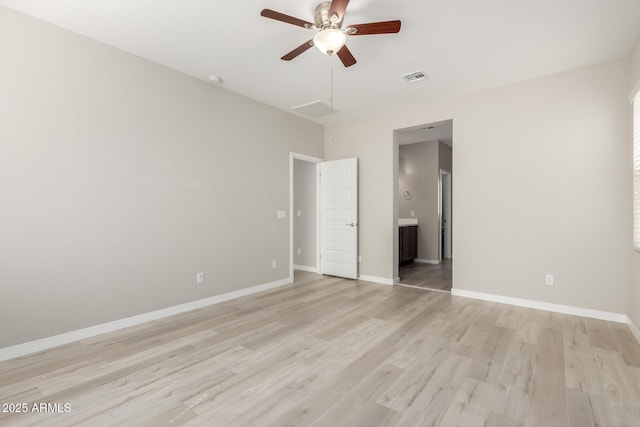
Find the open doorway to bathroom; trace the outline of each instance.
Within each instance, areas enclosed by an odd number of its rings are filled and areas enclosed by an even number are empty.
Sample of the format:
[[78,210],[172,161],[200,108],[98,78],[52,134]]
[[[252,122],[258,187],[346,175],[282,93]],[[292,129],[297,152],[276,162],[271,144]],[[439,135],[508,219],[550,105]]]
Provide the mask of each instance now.
[[397,260],[397,283],[401,285],[441,291],[450,292],[452,286],[453,252],[452,238],[453,222],[452,190],[453,186],[453,120],[447,120],[395,131],[395,143],[397,147],[396,166],[394,176],[397,188],[396,206],[397,248],[394,255]]

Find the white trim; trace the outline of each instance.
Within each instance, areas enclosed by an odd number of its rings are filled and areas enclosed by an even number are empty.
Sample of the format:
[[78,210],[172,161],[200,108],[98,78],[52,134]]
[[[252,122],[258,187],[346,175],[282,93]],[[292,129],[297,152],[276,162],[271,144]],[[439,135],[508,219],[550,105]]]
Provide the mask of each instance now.
[[431,291],[439,292],[449,294],[451,294],[451,292],[449,291],[439,289],[435,289],[426,287],[423,287],[412,285],[400,283],[396,283],[396,285],[406,287],[424,290]]
[[323,162],[325,160],[321,158],[299,153],[294,152],[290,152],[291,155],[296,159],[308,162],[315,163]]
[[[294,257],[293,227],[294,215],[294,191],[293,187],[294,173],[294,159],[296,159],[313,163],[319,163],[325,160],[320,158],[294,152],[290,152],[289,155],[289,250],[289,278],[293,283]],[[316,264],[320,267],[320,248],[319,244],[320,236],[319,205],[319,199],[320,195],[319,188],[319,172],[316,166]],[[319,272],[319,268],[315,271]]]
[[295,270],[305,271],[309,272],[316,273],[318,272],[318,269],[315,267],[299,265],[295,265],[294,263],[293,268]]
[[394,285],[394,279],[389,278],[385,278],[374,276],[363,275],[359,274],[358,276],[358,280],[366,281],[385,285]]
[[393,278],[394,284],[398,284],[400,281],[400,277],[395,277],[394,280]]
[[627,317],[627,325],[632,334],[635,338],[640,345],[640,332],[636,326],[631,320],[631,319]]
[[97,325],[37,340],[0,349],[0,362],[60,346],[66,344],[137,325],[208,306],[233,299],[267,290],[292,283],[289,278],[279,280],[243,289],[158,310]]
[[412,260],[416,263],[430,264],[434,264],[436,265],[441,263],[441,261],[439,260],[433,260],[421,259],[415,258],[417,259]]
[[464,297],[518,306],[560,313],[592,318],[622,323],[627,323],[628,317],[624,314],[603,311],[538,301],[510,297],[479,292],[465,290],[454,288],[451,292],[452,296]]
[[317,273],[321,275],[321,230],[322,232],[321,223],[321,184],[320,163],[323,161],[316,163],[316,259]]

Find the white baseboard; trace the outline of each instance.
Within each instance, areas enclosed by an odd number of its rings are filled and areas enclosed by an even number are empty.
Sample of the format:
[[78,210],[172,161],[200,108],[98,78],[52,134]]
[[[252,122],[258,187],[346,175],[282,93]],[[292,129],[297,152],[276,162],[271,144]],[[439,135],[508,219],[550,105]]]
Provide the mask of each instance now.
[[640,344],[640,331],[636,326],[631,320],[630,318],[627,318],[627,325],[629,329],[634,336],[638,343]]
[[295,265],[294,263],[293,268],[295,270],[306,271],[308,272],[317,273],[317,268],[315,267],[299,265]]
[[561,313],[610,321],[621,323],[627,323],[628,319],[627,315],[623,314],[583,308],[531,300],[503,296],[479,292],[465,290],[453,288],[450,295],[476,299],[500,303]]
[[385,285],[394,285],[394,280],[390,278],[385,278],[373,276],[362,275],[358,275],[358,280],[366,281]]
[[396,284],[400,282],[400,277],[395,277],[393,280],[394,284]]
[[417,258],[413,260],[415,263],[434,264],[440,264],[440,260],[435,260],[419,259]]
[[243,289],[158,310],[85,328],[13,346],[0,349],[0,361],[6,360],[45,350],[88,338],[155,320],[215,304],[292,283],[290,277],[280,280]]

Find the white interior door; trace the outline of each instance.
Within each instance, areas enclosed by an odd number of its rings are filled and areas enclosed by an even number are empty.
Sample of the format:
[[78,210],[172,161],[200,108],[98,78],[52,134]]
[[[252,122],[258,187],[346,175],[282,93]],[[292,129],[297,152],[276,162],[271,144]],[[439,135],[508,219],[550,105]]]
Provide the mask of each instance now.
[[320,162],[320,181],[321,203],[320,217],[321,225],[321,256],[320,261],[322,274],[357,279],[358,235],[357,231],[358,205],[357,158]]

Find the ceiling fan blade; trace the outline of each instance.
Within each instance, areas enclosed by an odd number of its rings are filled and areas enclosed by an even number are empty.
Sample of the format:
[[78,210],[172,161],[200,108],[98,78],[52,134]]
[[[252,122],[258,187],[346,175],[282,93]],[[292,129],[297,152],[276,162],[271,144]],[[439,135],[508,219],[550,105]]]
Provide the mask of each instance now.
[[282,60],[289,61],[295,58],[307,50],[314,45],[313,40],[309,40],[293,50],[282,57],[281,58]]
[[350,0],[333,0],[330,7],[329,11],[329,15],[330,17],[334,15],[335,13],[338,17],[338,22],[342,21],[348,4]]
[[340,59],[345,67],[349,67],[353,65],[357,62],[356,60],[345,44],[337,53],[337,54]]
[[371,35],[378,34],[399,33],[401,26],[401,20],[392,20],[394,21],[389,21],[351,25],[348,26],[345,31],[347,34],[356,36],[359,35]]
[[313,24],[309,22],[269,9],[263,9],[260,14],[261,16],[265,17],[279,21],[306,28],[313,26]]

